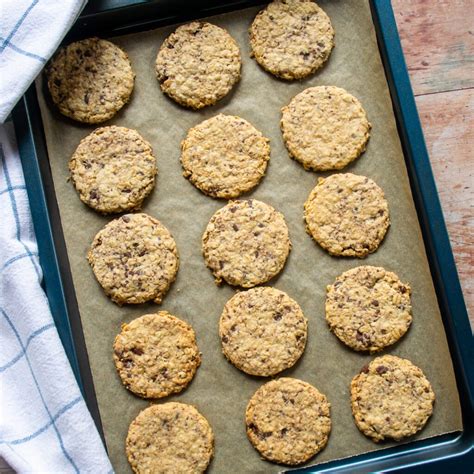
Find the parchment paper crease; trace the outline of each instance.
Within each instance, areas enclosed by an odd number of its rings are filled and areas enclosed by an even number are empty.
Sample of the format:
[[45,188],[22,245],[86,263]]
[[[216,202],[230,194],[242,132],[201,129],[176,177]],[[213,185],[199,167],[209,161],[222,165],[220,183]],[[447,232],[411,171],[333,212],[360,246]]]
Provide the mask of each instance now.
[[[191,323],[196,331],[203,362],[190,386],[181,395],[165,398],[195,404],[211,423],[216,436],[216,452],[210,468],[211,473],[259,473],[278,472],[283,468],[262,460],[246,438],[244,424],[245,407],[251,395],[265,380],[246,376],[227,362],[221,354],[218,332],[218,320],[224,304],[235,291],[228,286],[216,287],[201,255],[201,237],[211,215],[226,203],[205,196],[183,178],[180,163],[180,142],[190,127],[220,112],[239,115],[248,120],[271,139],[271,158],[266,177],[249,196],[265,201],[285,214],[294,248],[282,274],[270,283],[297,299],[309,321],[309,338],[305,352],[298,365],[282,374],[307,380],[328,396],[332,406],[333,427],[327,448],[308,463],[318,463],[390,446],[394,443],[375,444],[360,433],[353,422],[349,399],[349,385],[352,378],[372,357],[347,350],[329,331],[324,319],[325,288],[341,272],[361,264],[381,265],[396,273],[413,288],[413,324],[405,338],[385,352],[408,358],[421,367],[432,383],[437,398],[433,416],[424,430],[412,439],[419,439],[462,429],[459,401],[448,347],[426,258],[383,69],[379,55],[368,2],[360,0],[344,1],[320,1],[330,16],[336,31],[336,46],[327,65],[309,80],[289,83],[278,80],[263,71],[249,56],[247,29],[259,8],[254,8],[215,17],[210,20],[227,29],[239,44],[243,58],[242,79],[233,92],[215,106],[196,113],[178,106],[163,95],[153,72],[157,48],[174,27],[114,38],[128,53],[137,76],[132,101],[107,125],[116,124],[136,129],[152,144],[158,160],[159,174],[155,191],[145,203],[144,211],[160,219],[170,230],[176,239],[181,259],[177,280],[161,306]],[[373,126],[367,151],[360,159],[344,170],[372,177],[384,190],[389,203],[392,225],[380,249],[364,260],[331,257],[314,243],[304,230],[303,204],[319,176],[289,158],[279,129],[280,109],[297,93],[312,85],[336,85],[346,89],[360,99]],[[119,307],[110,301],[96,282],[86,260],[86,253],[94,235],[112,218],[97,215],[81,203],[68,177],[68,161],[76,146],[94,128],[79,125],[61,117],[44,97],[41,78],[37,84],[53,176],[97,394],[109,452],[117,473],[131,473],[124,452],[124,442],[129,423],[149,403],[134,396],[121,386],[112,361],[112,342],[122,323],[160,308],[156,304]]]

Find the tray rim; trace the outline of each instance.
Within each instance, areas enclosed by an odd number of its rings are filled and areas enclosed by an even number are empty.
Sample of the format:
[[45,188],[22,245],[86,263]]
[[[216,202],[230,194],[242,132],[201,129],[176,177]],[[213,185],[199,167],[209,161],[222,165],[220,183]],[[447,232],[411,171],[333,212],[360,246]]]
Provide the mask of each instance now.
[[[457,472],[468,472],[469,466],[474,465],[474,348],[471,329],[453,256],[405,62],[391,3],[387,0],[369,0],[379,48],[385,71],[419,222],[454,366],[462,410],[464,430],[398,446],[296,470],[293,472],[369,472],[374,470],[388,472],[407,468],[412,472],[446,472],[446,468],[457,468]],[[104,437],[74,292],[71,288],[72,280],[45,144],[35,89],[33,84],[12,112],[25,179],[44,277],[44,286],[58,331],[76,378],[100,433]],[[173,3],[166,0],[104,0],[96,3],[97,11],[82,13],[74,29],[91,30],[108,14],[115,25],[120,24],[125,13],[156,9],[158,4]],[[236,0],[224,2],[201,0],[197,17],[215,15],[217,10],[234,10],[263,3],[259,1]],[[197,16],[193,13],[190,17],[178,11],[170,16],[150,21],[179,22]],[[126,29],[143,28],[144,22],[132,16]],[[78,35],[74,31],[65,38],[66,43]],[[115,27],[115,34],[124,34]],[[186,2],[177,1],[176,7]]]

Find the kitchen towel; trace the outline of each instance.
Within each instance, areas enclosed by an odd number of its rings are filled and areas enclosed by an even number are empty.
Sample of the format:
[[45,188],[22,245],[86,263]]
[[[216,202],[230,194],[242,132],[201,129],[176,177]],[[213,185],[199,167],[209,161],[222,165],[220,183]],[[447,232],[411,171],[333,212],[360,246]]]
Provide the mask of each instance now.
[[20,473],[85,473],[104,474],[113,472],[103,445],[77,384],[55,327],[46,296],[41,285],[42,274],[21,164],[17,150],[12,122],[8,121],[0,127],[0,454],[14,470]]

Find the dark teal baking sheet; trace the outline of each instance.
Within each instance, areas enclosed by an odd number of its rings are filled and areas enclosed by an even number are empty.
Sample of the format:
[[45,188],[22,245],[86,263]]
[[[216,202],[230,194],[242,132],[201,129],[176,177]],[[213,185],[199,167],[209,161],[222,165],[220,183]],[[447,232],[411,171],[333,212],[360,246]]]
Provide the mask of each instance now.
[[[403,469],[407,472],[439,473],[443,472],[470,473],[474,471],[474,347],[472,334],[438,197],[391,6],[389,0],[371,0],[373,19],[391,95],[414,199],[453,361],[462,409],[464,431],[460,434],[448,434],[313,467],[294,472],[391,472]],[[15,109],[13,115],[44,275],[44,285],[61,339],[90,410],[101,432],[101,425],[63,236],[47,155],[41,119],[35,91],[32,86]],[[191,3],[183,1],[104,0],[90,3],[68,36],[66,42],[78,37],[113,31],[118,35],[123,27],[129,32],[155,27],[251,6],[262,2],[252,1],[204,1]]]

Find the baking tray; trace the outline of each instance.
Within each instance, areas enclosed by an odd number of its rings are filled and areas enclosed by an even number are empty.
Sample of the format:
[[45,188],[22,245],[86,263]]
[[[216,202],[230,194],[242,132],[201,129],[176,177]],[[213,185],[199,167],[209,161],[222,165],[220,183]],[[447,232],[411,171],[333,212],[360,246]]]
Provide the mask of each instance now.
[[[423,234],[423,238],[452,356],[461,402],[464,429],[462,433],[444,435],[309,468],[301,469],[296,472],[354,472],[393,471],[408,467],[412,472],[473,472],[474,450],[473,405],[474,379],[472,366],[474,359],[472,335],[453,258],[405,65],[391,6],[389,0],[371,0],[371,8],[379,46],[390,90],[414,200]],[[13,115],[44,275],[44,285],[61,339],[89,408],[100,431],[101,425],[63,236],[46,149],[35,89],[31,87],[15,109]],[[256,5],[263,2],[249,1],[220,2],[216,1],[193,2],[192,9],[187,1],[108,0],[95,2],[85,10],[65,40],[66,44],[77,38],[97,34],[98,30],[102,36],[138,31]]]

